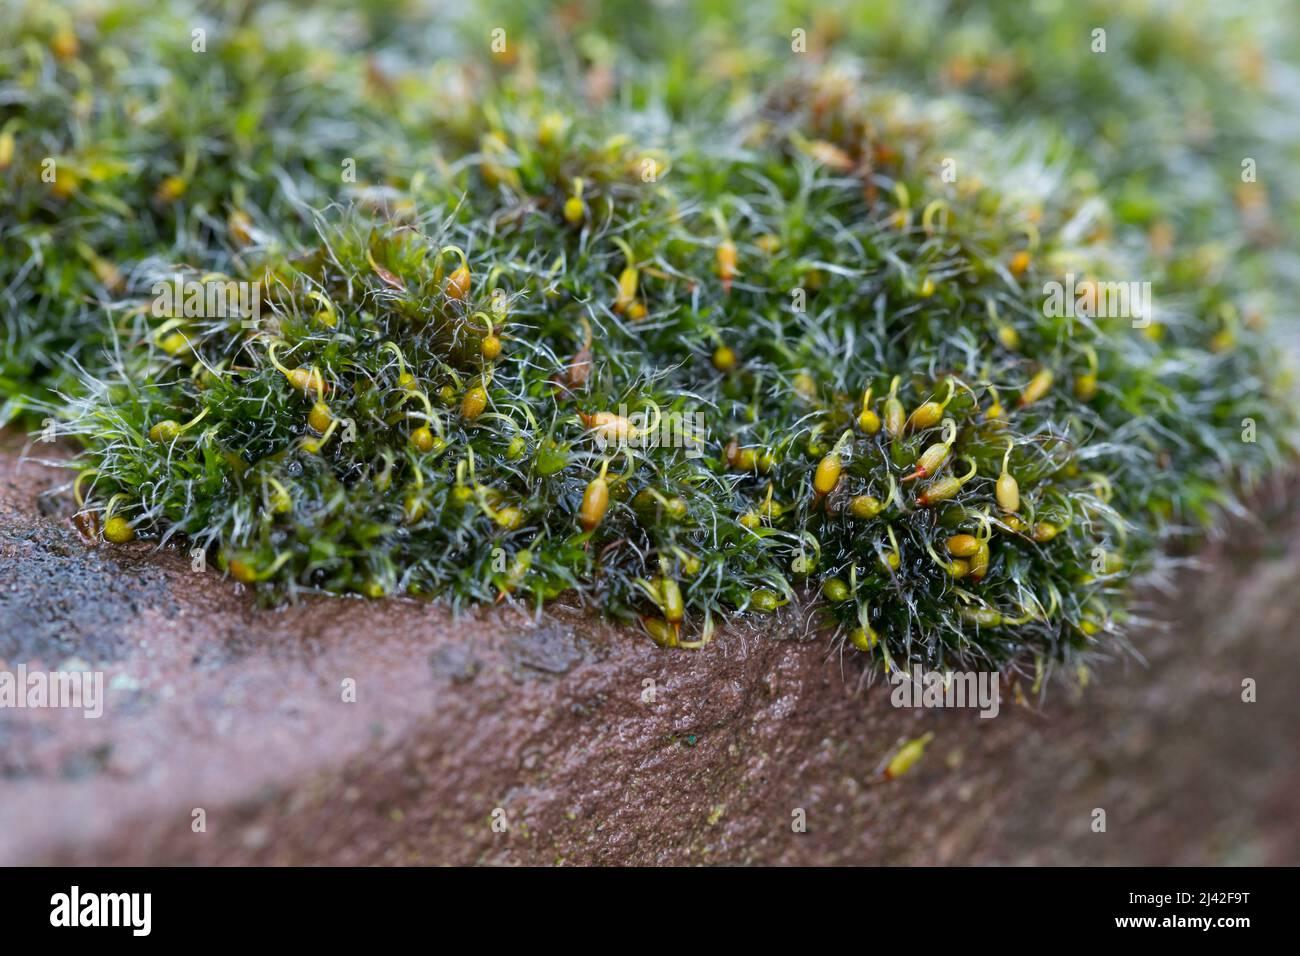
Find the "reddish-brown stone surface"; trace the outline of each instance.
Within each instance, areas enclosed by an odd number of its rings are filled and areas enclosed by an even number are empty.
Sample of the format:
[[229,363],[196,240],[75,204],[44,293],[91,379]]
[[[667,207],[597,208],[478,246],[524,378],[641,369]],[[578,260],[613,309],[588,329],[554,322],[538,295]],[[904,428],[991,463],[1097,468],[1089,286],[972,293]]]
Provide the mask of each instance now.
[[[702,652],[668,652],[579,610],[556,609],[540,621],[506,607],[462,616],[415,602],[313,598],[283,609],[264,610],[214,570],[195,574],[183,552],[84,543],[68,521],[66,496],[41,495],[66,481],[66,474],[20,458],[24,442],[10,432],[0,443],[0,668],[94,667],[105,672],[106,714],[97,720],[62,710],[0,710],[0,863],[644,864],[743,863],[1300,863],[1300,639],[1300,525],[1284,506],[1202,555],[1207,569],[1180,576],[1176,593],[1155,608],[1172,622],[1135,638],[1138,654],[1103,665],[1082,695],[1058,685],[1032,708],[1004,700],[1001,716],[895,710],[882,686],[864,687],[859,666],[790,618],[722,633]],[[928,731],[935,740],[911,773],[887,783],[879,770],[900,741]],[[1258,680],[1258,703],[1241,702],[1244,677]],[[1107,810],[1107,833],[1089,830],[1096,807]],[[806,814],[807,833],[791,830],[796,810]],[[206,833],[191,828],[198,808],[206,813]],[[342,699],[348,679],[355,682],[356,702]]]

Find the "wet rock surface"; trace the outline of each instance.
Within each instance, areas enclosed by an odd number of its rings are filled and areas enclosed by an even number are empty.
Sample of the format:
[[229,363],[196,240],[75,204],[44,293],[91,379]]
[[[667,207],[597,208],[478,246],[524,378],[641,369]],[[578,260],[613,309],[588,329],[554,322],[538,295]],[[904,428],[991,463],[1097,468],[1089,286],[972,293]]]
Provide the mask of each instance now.
[[[1005,686],[1000,716],[983,721],[972,711],[906,711],[793,616],[722,632],[701,652],[667,652],[580,609],[555,607],[540,619],[508,605],[454,617],[438,605],[310,597],[285,608],[265,609],[216,571],[193,572],[184,551],[87,543],[68,521],[64,473],[31,460],[58,456],[9,432],[0,441],[0,667],[100,669],[108,699],[99,720],[68,710],[0,710],[0,863],[200,864],[651,863],[1300,863],[1300,697],[1292,693],[1300,678],[1300,535],[1287,497],[1274,493],[1258,525],[1211,546],[1150,613],[1169,621],[1134,638],[1138,655],[1103,663],[1084,692],[1053,685],[1044,700],[1018,706]],[[936,735],[920,762],[905,776],[886,782],[880,770],[901,742],[929,731]],[[1258,681],[1258,702],[1242,702],[1242,679]],[[1091,831],[1096,807],[1107,810],[1107,832]]]

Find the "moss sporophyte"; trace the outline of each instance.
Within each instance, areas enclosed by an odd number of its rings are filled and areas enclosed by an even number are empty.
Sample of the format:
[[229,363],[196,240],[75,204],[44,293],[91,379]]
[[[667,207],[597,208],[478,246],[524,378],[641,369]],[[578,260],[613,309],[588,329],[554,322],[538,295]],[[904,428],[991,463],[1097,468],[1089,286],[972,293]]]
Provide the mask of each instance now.
[[[22,323],[5,356],[4,396],[81,442],[76,495],[111,544],[185,537],[232,577],[274,601],[303,590],[539,604],[567,592],[672,647],[701,647],[721,618],[815,601],[840,647],[891,668],[1002,665],[1016,658],[1069,669],[1119,644],[1134,580],[1157,567],[1168,527],[1204,527],[1233,496],[1291,454],[1295,422],[1263,321],[1235,274],[1204,275],[1206,238],[1189,224],[1237,214],[1173,195],[1136,214],[1132,189],[1051,115],[983,118],[1030,134],[991,140],[937,89],[906,97],[916,66],[899,53],[882,80],[864,81],[853,61],[791,60],[753,36],[742,41],[751,68],[721,69],[691,30],[592,22],[576,60],[592,69],[619,48],[643,51],[613,92],[572,79],[538,24],[510,63],[460,43],[461,68],[429,83],[415,35],[364,19],[363,36],[296,42],[286,8],[267,4],[255,29],[232,19],[227,39],[205,57],[177,57],[162,26],[128,36],[102,15],[22,7],[14,50],[0,56],[0,160],[11,154],[3,214],[7,304]],[[1043,285],[1071,272],[1102,277],[1122,257],[1179,306],[1178,322],[1136,330],[1128,318],[1044,310]],[[205,294],[160,306],[150,288],[175,276],[179,262],[192,281],[256,290],[254,307],[209,310]],[[1151,216],[1181,213],[1187,234],[1147,243]],[[154,23],[179,30],[189,7],[166,2]],[[345,135],[357,177],[340,181],[336,142]],[[1242,419],[1268,421],[1256,442],[1239,440]],[[36,159],[49,154],[64,177],[43,182]],[[52,42],[61,24],[74,26],[78,50]],[[164,79],[142,92],[124,69]],[[662,440],[681,421],[697,423],[685,440]],[[925,743],[899,753],[899,774]],[[1182,158],[1143,158],[1156,171]],[[942,174],[954,154],[963,174]]]

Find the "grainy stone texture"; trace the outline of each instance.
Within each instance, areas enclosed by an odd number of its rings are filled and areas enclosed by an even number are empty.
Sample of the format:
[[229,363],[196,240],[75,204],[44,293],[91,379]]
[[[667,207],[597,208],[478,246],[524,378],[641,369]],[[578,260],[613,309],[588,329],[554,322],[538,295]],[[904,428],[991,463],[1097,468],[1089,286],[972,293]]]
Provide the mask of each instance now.
[[[1201,554],[1205,570],[1185,572],[1153,611],[1171,622],[1134,639],[1138,654],[1104,664],[1082,694],[1057,685],[1031,707],[1004,700],[1001,716],[895,710],[884,687],[865,685],[860,667],[791,617],[722,633],[701,652],[666,652],[579,609],[556,608],[539,621],[508,606],[461,616],[416,602],[316,598],[268,611],[215,571],[192,572],[187,555],[143,542],[124,547],[86,543],[68,521],[67,474],[27,459],[60,454],[10,433],[0,439],[0,667],[103,669],[108,703],[100,720],[61,710],[0,710],[0,863],[314,864],[1079,863],[1142,864],[1300,864],[1300,639],[1300,525],[1280,494],[1259,528],[1239,530]],[[910,774],[885,782],[879,770],[900,742],[928,731],[935,740]],[[1242,678],[1258,680],[1258,703],[1241,702]],[[1096,807],[1107,810],[1107,833],[1089,830]],[[792,832],[795,811],[806,814],[807,833]],[[205,811],[206,833],[192,828],[196,808]],[[348,680],[355,682],[356,703],[343,700]]]

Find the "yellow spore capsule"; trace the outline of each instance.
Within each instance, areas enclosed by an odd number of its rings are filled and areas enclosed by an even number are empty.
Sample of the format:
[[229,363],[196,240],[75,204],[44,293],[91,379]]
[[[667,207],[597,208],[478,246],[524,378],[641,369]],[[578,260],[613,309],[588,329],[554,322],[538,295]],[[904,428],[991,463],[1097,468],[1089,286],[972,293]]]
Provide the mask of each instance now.
[[995,496],[999,506],[1005,513],[1012,514],[1018,511],[1020,506],[1020,494],[1018,482],[1008,471],[1009,456],[1014,444],[1009,440],[1007,450],[1004,456],[1001,473],[995,485]]
[[311,428],[320,433],[324,433],[330,426],[334,419],[329,407],[325,402],[317,401],[312,407],[308,416],[308,423]]
[[996,390],[991,387],[989,388],[993,400],[988,409],[983,413],[986,420],[994,422],[1001,422],[1005,417],[1005,410],[997,394]]
[[457,301],[463,301],[470,293],[472,282],[471,272],[466,264],[462,264],[449,275],[444,286],[444,291],[448,298]]
[[712,357],[712,363],[717,370],[724,373],[732,371],[736,367],[737,361],[735,352],[729,347],[725,345],[719,345],[714,351]]
[[921,737],[911,740],[902,745],[887,765],[884,774],[885,778],[892,780],[904,774],[916,764],[922,756],[927,745],[934,737],[933,732],[928,732]]
[[816,495],[825,496],[831,493],[837,485],[841,476],[843,466],[838,453],[833,451],[824,457],[819,463],[816,470],[813,484]]
[[462,399],[460,411],[463,418],[471,421],[480,416],[488,404],[488,397],[485,389],[480,386],[474,386],[466,391]]
[[879,641],[879,636],[875,629],[868,626],[860,626],[849,632],[849,642],[858,650],[865,652],[872,651]]
[[755,471],[759,464],[759,454],[754,448],[741,448],[736,439],[732,438],[724,450],[726,461],[731,468],[741,471]]
[[953,397],[955,390],[955,382],[949,377],[947,397],[941,402],[926,401],[913,410],[905,426],[914,431],[921,431],[932,427],[942,420],[943,413]]
[[952,419],[944,419],[944,438],[942,442],[929,445],[918,459],[913,471],[901,479],[905,481],[927,477],[936,473],[943,465],[947,458],[952,445],[956,438],[956,425]]
[[728,238],[722,242],[718,247],[716,255],[718,272],[725,292],[729,292],[736,274],[738,254],[736,245]]
[[673,578],[663,577],[659,582],[660,603],[666,620],[671,624],[676,625],[681,623],[684,617],[684,606],[683,597],[679,586]]
[[850,513],[856,518],[863,520],[868,520],[878,516],[883,509],[883,503],[876,497],[869,495],[859,495],[852,498],[849,503]]
[[565,133],[568,123],[565,117],[561,113],[554,112],[544,115],[539,123],[537,136],[539,145],[548,146],[559,142]]
[[888,572],[896,572],[901,566],[901,553],[892,527],[887,527],[887,533],[890,542],[891,550],[879,553],[879,559],[882,566]]
[[820,461],[814,474],[813,487],[815,501],[823,499],[835,489],[840,479],[843,469],[842,451],[846,444],[852,441],[852,429],[844,432],[831,450]]
[[1026,523],[1015,514],[1007,514],[1003,516],[1003,523],[1014,532],[1019,533],[1024,533],[1027,528]]
[[135,532],[128,520],[118,516],[112,516],[105,522],[103,532],[105,539],[115,544],[123,544],[132,541],[135,537]]
[[492,333],[483,338],[480,347],[480,353],[483,358],[488,361],[492,361],[499,357],[502,350],[502,344],[500,338]]
[[979,548],[980,542],[974,535],[966,534],[959,534],[948,537],[946,544],[949,554],[958,557],[969,557],[975,554]]
[[258,574],[254,567],[241,559],[235,558],[228,561],[228,569],[230,574],[238,581],[245,584],[251,584],[257,582]]
[[158,343],[160,348],[167,354],[174,357],[182,354],[190,350],[190,344],[188,339],[182,332],[173,332],[164,336]]
[[608,509],[610,496],[609,483],[606,477],[610,460],[605,458],[597,476],[589,482],[584,492],[579,512],[579,522],[585,532],[591,532],[602,522]]
[[1050,522],[1043,521],[1034,524],[1031,532],[1031,536],[1036,543],[1047,543],[1055,538],[1061,529],[1056,525]]
[[872,389],[868,387],[864,392],[862,400],[862,408],[857,419],[857,423],[860,430],[869,435],[875,435],[881,428],[881,421],[879,416],[870,406]]
[[51,50],[58,59],[62,61],[70,60],[76,57],[80,50],[79,41],[74,31],[69,27],[62,27],[56,31],[50,42]]
[[150,429],[148,434],[151,441],[158,443],[170,443],[182,433],[182,427],[180,423],[173,420],[163,420],[154,424]]
[[403,504],[403,514],[404,518],[407,523],[413,523],[421,519],[427,513],[427,503],[422,497],[416,494],[410,494],[405,497]]
[[679,642],[678,629],[663,619],[650,617],[642,617],[642,623],[648,633],[657,645],[663,648],[677,648]]
[[497,525],[506,530],[516,530],[524,524],[524,513],[518,506],[508,506],[497,510],[492,516]]
[[1098,362],[1095,350],[1088,346],[1085,351],[1088,359],[1088,371],[1076,377],[1074,388],[1076,397],[1085,402],[1091,401],[1096,395],[1098,388]]
[[822,586],[822,590],[827,600],[836,603],[842,602],[848,599],[850,593],[848,586],[842,579],[833,577],[826,580]]
[[585,220],[586,214],[586,206],[582,199],[576,196],[571,196],[566,199],[563,209],[563,215],[566,221],[572,225],[577,225]]
[[636,435],[635,427],[630,418],[611,412],[603,411],[589,414],[579,413],[579,418],[587,429],[591,431],[602,441],[620,443],[627,442]]
[[305,394],[314,393],[318,396],[324,395],[327,387],[319,370],[315,368],[300,367],[286,371],[286,377],[292,387]]
[[228,216],[227,223],[228,234],[234,243],[241,247],[250,245],[254,242],[253,230],[254,226],[251,217],[247,214],[238,210],[232,210]]
[[426,426],[420,426],[412,431],[410,435],[410,442],[417,450],[423,453],[428,453],[433,449],[435,441],[435,437],[430,429]]
[[975,475],[977,471],[976,464],[972,460],[970,470],[966,475],[960,477],[948,476],[932,483],[916,497],[916,503],[922,507],[927,507],[952,498],[960,491],[961,487]]
[[981,627],[999,627],[1003,622],[1003,617],[1001,613],[992,608],[975,608],[965,607],[961,609],[960,614],[963,620]]
[[155,200],[161,204],[170,204],[181,198],[184,194],[188,185],[184,177],[172,175],[164,179],[155,192]]
[[906,413],[901,402],[897,397],[897,391],[900,379],[897,375],[892,380],[889,394],[884,404],[884,423],[887,433],[892,437],[896,437],[902,434],[906,426]]
[[74,171],[64,166],[60,166],[55,169],[55,178],[51,188],[51,193],[57,198],[65,200],[76,194],[80,186],[80,176]]
[[1039,371],[1030,381],[1019,398],[1019,405],[1024,408],[1042,399],[1051,389],[1055,377],[1051,370],[1046,368]]
[[603,520],[608,508],[609,498],[608,483],[602,476],[592,480],[585,489],[579,514],[579,520],[584,531],[589,532],[595,529]]
[[620,314],[627,310],[635,301],[639,282],[639,271],[635,268],[629,265],[620,274],[618,281],[618,293],[613,307],[613,311]]

